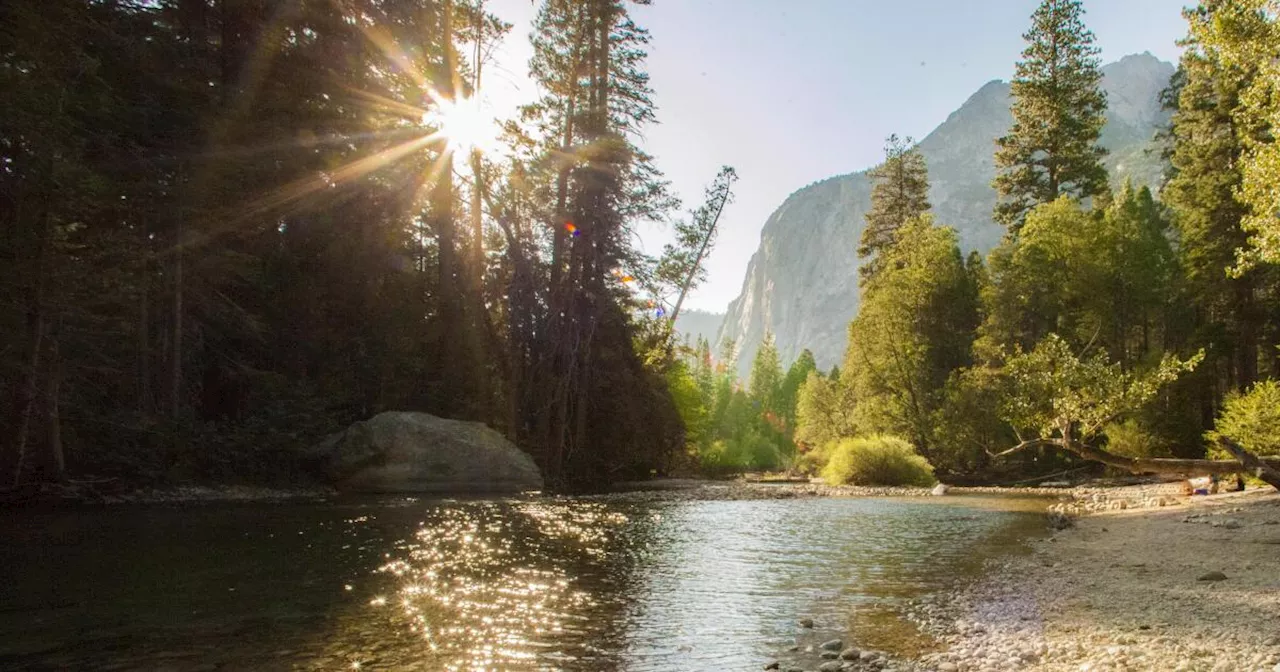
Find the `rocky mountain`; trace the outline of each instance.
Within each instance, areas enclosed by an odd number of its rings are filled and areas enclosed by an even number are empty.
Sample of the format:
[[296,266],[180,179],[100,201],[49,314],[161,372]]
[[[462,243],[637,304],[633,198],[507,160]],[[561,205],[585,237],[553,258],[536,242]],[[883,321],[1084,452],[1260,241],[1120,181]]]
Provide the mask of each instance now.
[[[807,346],[823,369],[839,363],[846,345],[846,328],[859,306],[857,245],[870,203],[870,182],[865,170],[816,182],[791,194],[771,215],[762,229],[760,246],[751,259],[739,297],[730,303],[717,340],[733,339],[738,347],[739,370],[744,375],[766,331],[774,332],[784,368]],[[990,219],[996,196],[990,184],[995,175],[994,142],[1011,126],[1009,83],[997,80],[985,84],[918,144],[929,166],[933,210],[938,222],[957,229],[964,250],[987,252],[999,242],[1004,230]],[[1127,56],[1103,67],[1103,85],[1108,97],[1108,116],[1100,143],[1111,151],[1106,164],[1117,182],[1130,177],[1135,183],[1153,185],[1160,181],[1160,161],[1151,144],[1156,131],[1169,120],[1159,101],[1159,93],[1167,86],[1175,67],[1147,53]]]

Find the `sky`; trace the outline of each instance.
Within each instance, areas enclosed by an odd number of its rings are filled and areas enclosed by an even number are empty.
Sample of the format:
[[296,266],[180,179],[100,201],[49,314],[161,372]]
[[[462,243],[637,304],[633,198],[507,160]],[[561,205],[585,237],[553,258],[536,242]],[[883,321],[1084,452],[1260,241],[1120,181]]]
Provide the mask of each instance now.
[[[652,155],[689,211],[701,202],[703,190],[723,164],[734,166],[740,178],[735,187],[735,200],[722,215],[718,242],[706,264],[709,279],[685,301],[689,308],[721,312],[738,293],[765,221],[789,194],[815,181],[872,167],[882,158],[885,137],[892,133],[922,139],[987,81],[1011,78],[1037,0],[653,0],[652,6],[632,6],[632,17],[652,34],[648,64],[659,123],[649,128],[639,144]],[[1180,51],[1175,42],[1187,32],[1180,12],[1188,0],[1084,0],[1086,25],[1095,33],[1104,64],[1144,50],[1175,63]],[[485,72],[485,96],[492,97],[494,113],[503,116],[538,93],[527,77],[530,25],[537,9],[533,0],[486,0],[484,8],[515,25]],[[642,227],[638,244],[656,255],[668,237],[666,226]]]

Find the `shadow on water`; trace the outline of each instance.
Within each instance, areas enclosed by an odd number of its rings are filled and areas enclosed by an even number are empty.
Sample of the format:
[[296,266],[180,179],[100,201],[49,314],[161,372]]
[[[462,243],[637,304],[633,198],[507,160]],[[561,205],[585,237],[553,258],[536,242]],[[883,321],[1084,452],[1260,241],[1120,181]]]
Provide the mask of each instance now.
[[[253,669],[610,670],[747,669],[792,646],[835,636],[865,646],[913,654],[931,644],[896,614],[905,601],[973,577],[987,557],[1019,551],[1028,535],[1041,534],[1043,500],[949,497],[936,500],[836,499],[635,503],[565,499],[429,501],[404,498],[293,505],[214,505],[8,514],[0,524],[0,667],[24,669]],[[816,620],[812,632],[795,627],[802,615]]]

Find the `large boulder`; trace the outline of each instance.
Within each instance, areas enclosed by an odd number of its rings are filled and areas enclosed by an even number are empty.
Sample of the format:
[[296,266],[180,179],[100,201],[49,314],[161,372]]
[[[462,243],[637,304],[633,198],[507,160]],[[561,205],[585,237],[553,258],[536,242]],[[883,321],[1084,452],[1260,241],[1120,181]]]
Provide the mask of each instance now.
[[517,492],[543,489],[543,478],[533,459],[496,431],[481,423],[446,419],[419,412],[384,412],[368,420],[354,423],[344,431],[330,437],[312,450],[311,457],[318,470],[342,490],[357,492],[476,493]]

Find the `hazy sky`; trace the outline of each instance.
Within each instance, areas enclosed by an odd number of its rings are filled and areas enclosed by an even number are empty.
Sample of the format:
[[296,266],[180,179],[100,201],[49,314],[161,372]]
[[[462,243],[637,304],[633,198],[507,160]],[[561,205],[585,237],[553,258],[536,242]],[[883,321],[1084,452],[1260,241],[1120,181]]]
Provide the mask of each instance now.
[[[922,138],[988,80],[1009,78],[1024,45],[1022,38],[1038,0],[654,0],[652,7],[633,7],[633,17],[653,35],[648,63],[660,125],[649,128],[644,143],[689,209],[698,205],[704,188],[722,164],[734,165],[739,175],[735,201],[723,214],[719,241],[708,262],[709,280],[686,301],[691,308],[720,311],[737,295],[766,218],[791,192],[824,178],[869,168],[881,159],[884,139],[890,132]],[[1186,33],[1180,10],[1188,0],[1085,0],[1086,22],[1096,36],[1105,63],[1143,50],[1174,63],[1180,51],[1174,42]],[[531,0],[486,0],[486,8],[516,25],[486,77],[499,110],[535,94],[525,75],[530,48],[527,37],[536,8]],[[643,232],[644,249],[657,253],[666,237],[663,228]]]

